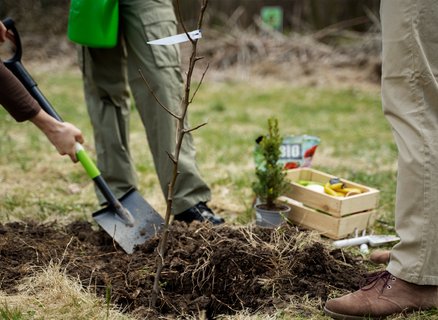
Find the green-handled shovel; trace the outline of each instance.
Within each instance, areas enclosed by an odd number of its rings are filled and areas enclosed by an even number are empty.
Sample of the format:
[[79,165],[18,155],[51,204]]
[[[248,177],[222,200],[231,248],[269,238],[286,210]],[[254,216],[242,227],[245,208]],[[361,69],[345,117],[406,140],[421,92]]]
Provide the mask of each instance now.
[[[135,245],[144,243],[148,239],[155,235],[160,229],[164,222],[163,218],[150,206],[134,188],[129,191],[119,199],[116,198],[103,178],[99,170],[83,148],[81,144],[76,144],[77,157],[90,178],[94,181],[99,190],[101,191],[108,203],[107,207],[93,213],[93,217],[96,221],[122,248],[128,254],[133,253]],[[3,62],[5,66],[16,76],[47,113],[59,121],[63,121],[38,88],[36,83],[21,63],[22,49],[19,35],[12,19],[7,18],[1,22],[13,33],[16,47],[13,57]]]

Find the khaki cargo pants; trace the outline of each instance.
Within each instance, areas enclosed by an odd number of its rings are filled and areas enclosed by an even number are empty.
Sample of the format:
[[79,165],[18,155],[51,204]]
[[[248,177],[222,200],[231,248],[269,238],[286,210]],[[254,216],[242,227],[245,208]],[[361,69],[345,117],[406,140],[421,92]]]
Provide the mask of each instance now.
[[[173,153],[176,141],[176,121],[156,101],[139,74],[140,69],[160,102],[174,112],[179,113],[183,82],[180,67],[179,49],[176,45],[168,46],[153,46],[146,44],[147,41],[176,34],[176,19],[171,0],[119,0],[120,20],[120,40],[115,48],[103,49],[83,48],[81,52],[85,97],[94,132],[95,144],[97,155],[97,164],[104,177],[118,198],[130,188],[137,185],[137,177],[129,146],[130,93],[132,93],[139,114],[146,131],[147,139],[163,193],[166,197],[171,176],[172,165],[166,153]],[[176,215],[201,201],[209,201],[211,191],[201,177],[195,162],[195,152],[192,136],[186,133],[180,155],[178,176],[174,195],[173,211]],[[104,201],[103,195],[97,192],[100,202]]]
[[438,68],[438,0],[381,0],[381,11],[383,47],[382,94],[384,112],[391,125],[399,152],[395,218],[397,231],[402,241],[392,249],[388,271],[400,278],[409,282],[420,284],[438,285],[438,84],[437,80]]

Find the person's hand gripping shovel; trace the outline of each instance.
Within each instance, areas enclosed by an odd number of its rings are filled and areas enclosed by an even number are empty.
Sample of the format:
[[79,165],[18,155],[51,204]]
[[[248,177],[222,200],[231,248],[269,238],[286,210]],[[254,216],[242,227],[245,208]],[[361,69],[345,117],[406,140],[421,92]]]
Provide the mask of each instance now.
[[[90,178],[92,179],[107,201],[107,206],[92,215],[95,220],[120,246],[127,253],[132,253],[136,245],[144,243],[148,239],[154,236],[160,229],[164,223],[164,219],[150,206],[134,188],[129,191],[119,199],[116,198],[103,178],[99,170],[83,148],[81,144],[76,143],[76,155]],[[36,83],[21,63],[22,49],[19,35],[12,19],[8,18],[2,22],[13,35],[13,42],[15,45],[15,51],[13,57],[4,61],[5,66],[16,76],[47,113],[59,121],[63,121],[38,88]]]

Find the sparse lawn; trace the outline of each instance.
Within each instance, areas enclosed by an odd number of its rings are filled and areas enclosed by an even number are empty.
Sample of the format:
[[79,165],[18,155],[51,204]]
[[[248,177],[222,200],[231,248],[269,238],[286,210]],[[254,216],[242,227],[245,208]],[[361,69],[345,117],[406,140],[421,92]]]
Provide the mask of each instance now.
[[[309,134],[320,137],[321,141],[314,158],[313,166],[320,170],[380,189],[382,198],[379,215],[391,224],[392,220],[396,150],[389,127],[382,114],[379,89],[364,91],[345,89],[292,87],[284,83],[273,83],[260,80],[241,82],[208,82],[208,76],[190,109],[189,121],[193,126],[207,121],[207,125],[194,133],[198,156],[198,165],[213,191],[212,205],[225,213],[229,221],[249,222],[253,197],[250,186],[254,176],[253,151],[255,138],[265,131],[267,117],[278,116],[281,133],[287,135]],[[0,203],[1,221],[6,222],[14,219],[35,218],[39,220],[82,217],[89,218],[89,213],[95,209],[96,204],[93,192],[93,185],[86,176],[80,164],[72,164],[67,158],[58,156],[55,150],[31,123],[18,124],[0,108],[0,160],[1,198]],[[41,73],[33,74],[39,86],[63,118],[82,129],[86,138],[86,149],[94,156],[93,136],[82,94],[82,84],[79,73],[74,69],[61,72]],[[131,141],[133,154],[140,177],[140,188],[145,197],[160,211],[164,211],[164,202],[159,188],[142,126],[135,110],[132,111]]]

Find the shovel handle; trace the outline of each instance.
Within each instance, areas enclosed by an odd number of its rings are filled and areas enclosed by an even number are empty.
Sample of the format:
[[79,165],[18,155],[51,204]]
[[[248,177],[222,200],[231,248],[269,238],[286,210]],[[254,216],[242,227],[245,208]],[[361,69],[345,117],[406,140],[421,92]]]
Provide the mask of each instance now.
[[134,226],[135,220],[131,213],[126,209],[123,206],[119,200],[115,198],[109,187],[103,178],[99,170],[95,164],[92,160],[88,155],[83,147],[79,142],[75,144],[76,151],[76,155],[78,159],[81,163],[88,175],[95,183],[108,202],[116,212],[123,221],[130,227]]
[[122,206],[121,202],[116,198],[103,178],[100,171],[92,160],[88,155],[83,147],[79,142],[75,144],[76,151],[76,155],[78,159],[84,168],[88,175],[95,183],[108,202],[127,225],[133,227],[135,220],[130,212]]
[[[62,122],[62,119],[39,89],[37,84],[21,63],[22,49],[19,35],[17,30],[15,27],[14,22],[11,18],[7,18],[2,21],[6,28],[12,32],[14,36],[16,48],[16,51],[13,57],[3,62],[6,67],[15,75],[27,90],[38,103],[44,111],[57,120]],[[89,176],[95,183],[104,196],[110,206],[116,209],[117,213],[126,220],[132,220],[132,216],[123,207],[118,199],[114,195],[98,169],[80,144],[76,143],[76,153],[79,160]],[[132,225],[132,221],[128,222]]]

